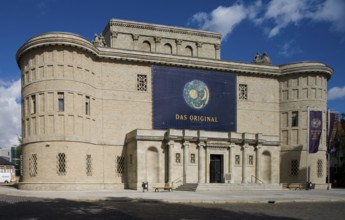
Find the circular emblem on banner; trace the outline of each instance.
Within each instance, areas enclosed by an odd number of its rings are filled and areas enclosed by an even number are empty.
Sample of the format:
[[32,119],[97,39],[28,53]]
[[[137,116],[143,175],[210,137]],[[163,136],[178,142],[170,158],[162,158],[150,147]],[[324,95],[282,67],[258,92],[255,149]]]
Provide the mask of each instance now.
[[318,128],[321,124],[321,120],[317,118],[313,118],[315,119],[312,119],[311,124],[312,127],[314,128]]
[[183,96],[186,103],[191,107],[195,109],[201,109],[205,107],[208,103],[210,95],[209,90],[206,84],[203,82],[199,80],[194,80],[185,84],[183,92]]

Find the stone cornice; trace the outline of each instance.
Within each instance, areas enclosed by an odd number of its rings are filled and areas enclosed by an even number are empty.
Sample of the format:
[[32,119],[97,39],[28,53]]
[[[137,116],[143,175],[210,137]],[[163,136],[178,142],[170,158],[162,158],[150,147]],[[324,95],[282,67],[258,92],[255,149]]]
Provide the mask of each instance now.
[[46,33],[30,39],[19,49],[16,55],[18,65],[22,56],[29,51],[38,48],[48,46],[67,46],[81,49],[95,57],[97,59],[110,59],[135,62],[143,63],[147,63],[155,65],[163,65],[196,68],[221,71],[233,72],[234,73],[252,74],[260,76],[264,76],[277,77],[290,74],[307,73],[319,73],[326,74],[329,79],[332,73],[331,68],[322,63],[316,62],[307,62],[295,63],[278,66],[266,66],[247,63],[243,63],[210,59],[176,55],[125,50],[105,47],[96,47],[84,38],[74,34],[66,33]]

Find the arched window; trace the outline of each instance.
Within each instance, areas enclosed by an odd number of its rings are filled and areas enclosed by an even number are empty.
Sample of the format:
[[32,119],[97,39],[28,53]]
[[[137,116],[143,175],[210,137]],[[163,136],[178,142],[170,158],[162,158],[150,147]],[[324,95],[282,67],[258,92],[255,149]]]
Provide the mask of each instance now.
[[144,51],[151,52],[151,45],[149,41],[145,41],[142,43],[141,50]]
[[172,54],[172,48],[171,44],[167,43],[164,45],[164,53],[171,54]]
[[186,46],[185,48],[185,52],[187,56],[193,56],[193,48],[190,46]]

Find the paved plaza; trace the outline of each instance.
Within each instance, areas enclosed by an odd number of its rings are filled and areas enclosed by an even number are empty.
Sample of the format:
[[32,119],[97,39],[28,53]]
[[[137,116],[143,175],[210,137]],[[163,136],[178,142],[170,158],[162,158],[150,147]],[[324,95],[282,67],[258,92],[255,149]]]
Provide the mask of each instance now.
[[154,192],[154,190],[150,190],[146,192],[130,190],[116,190],[80,191],[39,191],[19,190],[13,187],[5,186],[0,186],[0,195],[27,197],[54,199],[61,199],[85,201],[89,201],[115,199],[124,198],[128,199],[153,200],[168,203],[277,203],[300,202],[345,202],[345,189],[317,190],[282,190],[244,191],[216,191],[194,192],[188,192],[178,191],[170,192],[168,191]]

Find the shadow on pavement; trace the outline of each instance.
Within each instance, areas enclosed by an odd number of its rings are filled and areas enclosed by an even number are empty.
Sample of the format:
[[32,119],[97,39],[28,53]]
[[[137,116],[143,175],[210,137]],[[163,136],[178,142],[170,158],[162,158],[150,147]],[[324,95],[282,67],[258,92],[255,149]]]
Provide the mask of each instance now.
[[100,201],[75,201],[60,199],[45,199],[9,196],[0,196],[0,219],[162,219],[166,220],[171,219],[254,219],[258,220],[263,219],[295,219],[285,217],[271,216],[263,214],[259,211],[256,213],[251,213],[240,211],[234,211],[213,206],[207,208],[208,205],[174,204],[166,203],[155,200],[132,199],[126,198],[110,198]]

